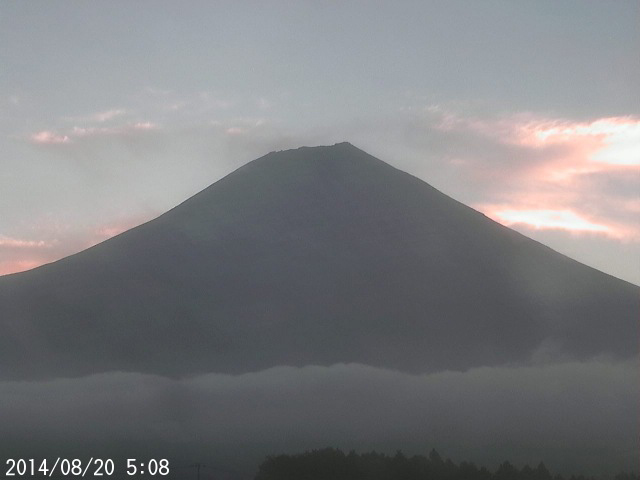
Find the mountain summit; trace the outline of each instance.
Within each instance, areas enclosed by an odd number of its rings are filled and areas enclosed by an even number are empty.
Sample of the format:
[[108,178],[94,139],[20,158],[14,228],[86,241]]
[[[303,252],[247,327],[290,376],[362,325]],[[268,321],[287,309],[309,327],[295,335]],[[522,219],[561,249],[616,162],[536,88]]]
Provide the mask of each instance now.
[[638,288],[570,259],[495,222],[419,180],[346,143],[274,152],[247,164],[156,219],[73,256],[33,270],[0,278],[0,378],[41,378],[120,370],[176,375],[204,372],[248,372],[279,365],[327,364],[354,362],[414,372],[454,369],[556,358],[586,358],[603,354],[624,358],[637,354]]

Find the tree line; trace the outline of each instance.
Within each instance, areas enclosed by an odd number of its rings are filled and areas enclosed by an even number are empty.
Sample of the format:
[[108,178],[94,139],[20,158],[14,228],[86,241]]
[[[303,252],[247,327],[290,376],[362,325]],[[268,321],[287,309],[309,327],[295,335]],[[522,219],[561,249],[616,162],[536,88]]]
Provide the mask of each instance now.
[[[352,451],[347,454],[338,449],[326,448],[293,455],[276,455],[267,457],[260,466],[255,480],[596,480],[579,474],[564,478],[560,475],[552,475],[541,461],[535,468],[526,465],[520,469],[505,460],[493,473],[484,467],[479,467],[469,461],[456,464],[449,459],[443,459],[434,448],[427,456],[419,455],[407,457],[400,450],[394,455],[373,452],[358,454]],[[640,475],[633,473],[621,473],[615,476],[614,480],[640,480]]]

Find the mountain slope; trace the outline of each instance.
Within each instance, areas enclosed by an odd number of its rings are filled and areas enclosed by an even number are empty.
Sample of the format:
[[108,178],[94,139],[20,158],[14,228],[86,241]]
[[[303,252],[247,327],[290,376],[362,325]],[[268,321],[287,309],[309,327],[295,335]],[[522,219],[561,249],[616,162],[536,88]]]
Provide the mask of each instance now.
[[205,372],[245,372],[273,366],[356,362],[411,371],[428,371],[528,361],[532,356],[588,357],[601,354],[625,357],[637,354],[638,288],[574,261],[491,220],[443,194],[417,178],[397,170],[347,143],[329,147],[304,148],[269,154],[242,167],[160,217],[76,255],[24,273],[0,277],[0,377],[31,378],[120,370],[165,374]]

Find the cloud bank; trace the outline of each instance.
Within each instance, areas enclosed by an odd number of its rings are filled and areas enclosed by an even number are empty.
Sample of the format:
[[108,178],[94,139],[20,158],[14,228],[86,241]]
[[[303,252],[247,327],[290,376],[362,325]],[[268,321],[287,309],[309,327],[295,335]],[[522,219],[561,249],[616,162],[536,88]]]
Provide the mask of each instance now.
[[450,457],[493,466],[507,458],[517,464],[544,462],[553,471],[607,474],[636,467],[638,444],[637,434],[638,410],[637,360],[618,363],[605,360],[587,362],[478,368],[463,372],[443,372],[426,375],[412,375],[355,364],[300,368],[280,367],[236,376],[213,374],[177,379],[130,373],[114,373],[38,382],[0,382],[0,450],[9,456],[128,456],[171,457],[176,465],[197,461],[253,473],[265,454],[333,446],[345,449],[424,452],[433,447]]

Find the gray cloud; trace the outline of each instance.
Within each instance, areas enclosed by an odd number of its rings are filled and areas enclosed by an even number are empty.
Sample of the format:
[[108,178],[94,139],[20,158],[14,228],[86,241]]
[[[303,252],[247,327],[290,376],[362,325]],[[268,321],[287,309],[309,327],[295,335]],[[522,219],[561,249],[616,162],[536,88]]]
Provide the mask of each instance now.
[[427,375],[412,375],[355,364],[326,367],[281,367],[236,376],[213,374],[177,379],[130,373],[110,373],[74,379],[62,379],[40,382],[0,382],[0,449],[7,456],[62,455],[85,456],[169,456],[178,464],[196,460],[251,472],[264,454],[332,446],[348,449],[374,449],[390,451],[401,448],[410,453],[420,453],[433,446],[454,459],[471,460],[491,466],[507,458],[518,464],[545,461],[551,469],[564,472],[582,470],[589,474],[612,473],[618,470],[634,468],[638,449],[637,432],[637,360],[621,363],[596,360],[584,363],[567,363],[534,366],[479,368],[463,372],[444,372]]

